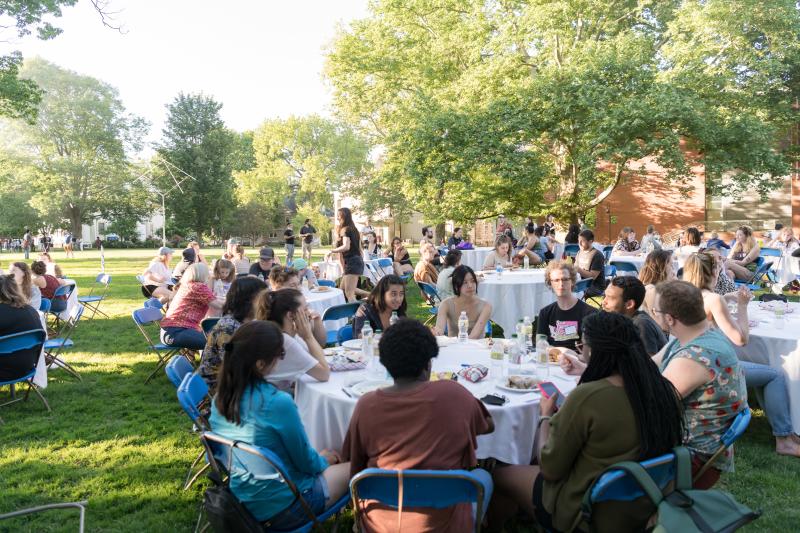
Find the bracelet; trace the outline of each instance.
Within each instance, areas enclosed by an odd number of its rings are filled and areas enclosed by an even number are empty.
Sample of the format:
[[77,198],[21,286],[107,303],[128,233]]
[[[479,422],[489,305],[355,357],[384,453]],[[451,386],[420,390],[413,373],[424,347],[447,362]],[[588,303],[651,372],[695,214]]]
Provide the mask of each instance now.
[[543,422],[548,421],[553,417],[550,416],[541,416],[538,421],[537,425],[537,429],[541,426]]

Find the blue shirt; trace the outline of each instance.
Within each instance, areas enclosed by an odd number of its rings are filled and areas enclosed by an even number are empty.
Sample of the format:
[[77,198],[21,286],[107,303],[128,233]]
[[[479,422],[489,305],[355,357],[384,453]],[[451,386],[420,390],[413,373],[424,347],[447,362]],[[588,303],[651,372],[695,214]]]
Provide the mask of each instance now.
[[[241,441],[268,449],[283,460],[287,474],[301,492],[311,488],[316,477],[328,467],[327,460],[318,454],[310,444],[292,397],[266,382],[261,382],[257,386],[248,388],[242,396],[240,407],[241,424],[237,425],[227,420],[218,410],[215,399],[210,418],[210,424],[214,432],[228,439]],[[287,485],[276,479],[258,479],[234,468],[231,478],[230,486],[233,493],[259,521],[267,520],[292,504],[294,497]]]

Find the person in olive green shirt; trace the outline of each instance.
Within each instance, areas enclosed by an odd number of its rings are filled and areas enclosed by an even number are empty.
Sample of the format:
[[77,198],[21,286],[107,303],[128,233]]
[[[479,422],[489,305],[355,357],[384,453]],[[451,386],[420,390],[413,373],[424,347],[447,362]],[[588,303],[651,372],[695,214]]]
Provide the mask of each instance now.
[[[500,530],[502,523],[520,507],[535,518],[545,529],[556,531],[572,531],[579,527],[588,529],[582,522],[580,505],[585,492],[605,468],[624,460],[640,461],[667,453],[682,441],[684,428],[682,404],[675,388],[663,377],[645,350],[637,328],[629,318],[617,313],[595,313],[583,319],[581,357],[587,364],[579,383],[556,412],[556,396],[541,399],[538,442],[538,465],[516,465],[497,468],[494,473],[495,492],[489,514],[490,528]],[[625,531],[643,527],[654,510],[649,501],[634,505],[610,506],[601,503],[595,510],[592,523],[599,531]]]

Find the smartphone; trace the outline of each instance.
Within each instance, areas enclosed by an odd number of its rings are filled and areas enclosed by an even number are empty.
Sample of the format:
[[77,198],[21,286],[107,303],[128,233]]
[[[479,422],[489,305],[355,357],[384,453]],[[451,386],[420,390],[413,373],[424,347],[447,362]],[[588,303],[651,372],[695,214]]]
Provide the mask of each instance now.
[[501,406],[505,404],[508,400],[505,396],[497,394],[488,394],[481,398],[481,401],[489,405]]
[[551,382],[541,382],[538,386],[541,393],[545,398],[550,398],[553,394],[557,395],[556,404],[557,408],[560,408],[563,404],[565,400],[564,396],[555,385]]

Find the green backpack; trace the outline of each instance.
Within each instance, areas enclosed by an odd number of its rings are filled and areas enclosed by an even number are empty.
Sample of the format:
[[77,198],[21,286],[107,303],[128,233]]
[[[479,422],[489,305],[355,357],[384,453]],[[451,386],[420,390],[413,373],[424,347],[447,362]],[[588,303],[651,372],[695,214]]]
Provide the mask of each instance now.
[[[656,533],[725,533],[734,531],[758,518],[760,514],[739,503],[728,493],[714,489],[704,490],[692,489],[691,464],[691,454],[686,447],[675,447],[674,451],[676,458],[676,477],[674,488],[663,493],[651,476],[639,463],[628,461],[614,464],[603,472],[622,470],[629,474],[658,509],[656,526],[652,531]],[[586,493],[583,503],[584,517],[591,517],[591,493],[594,487],[594,483]]]

